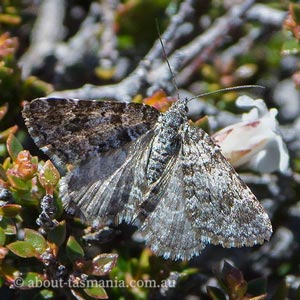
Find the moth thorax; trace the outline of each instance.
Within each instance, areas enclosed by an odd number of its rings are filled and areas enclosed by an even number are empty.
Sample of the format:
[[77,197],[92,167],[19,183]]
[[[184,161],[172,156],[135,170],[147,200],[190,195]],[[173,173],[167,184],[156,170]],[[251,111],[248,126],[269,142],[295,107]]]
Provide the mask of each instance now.
[[176,129],[169,127],[164,127],[155,138],[150,154],[148,162],[147,171],[146,175],[147,177],[148,184],[152,184],[160,178],[162,174],[165,170],[170,160],[177,151],[179,144],[179,137],[178,132]]

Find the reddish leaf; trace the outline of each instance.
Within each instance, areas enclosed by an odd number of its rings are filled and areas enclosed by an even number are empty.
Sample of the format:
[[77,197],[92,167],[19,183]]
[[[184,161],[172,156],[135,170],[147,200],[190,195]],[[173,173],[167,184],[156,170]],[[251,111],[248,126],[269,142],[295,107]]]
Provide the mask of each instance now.
[[167,111],[170,106],[175,102],[175,99],[170,97],[167,97],[166,93],[162,90],[158,90],[160,91],[155,92],[152,96],[144,99],[143,102],[143,103],[154,107],[161,112],[163,112]]
[[117,254],[103,253],[104,254],[100,254],[93,259],[92,262],[92,269],[90,274],[97,276],[102,276],[108,274],[115,266],[117,262],[118,255]]
[[52,194],[53,192],[53,190],[58,183],[60,178],[60,175],[58,171],[49,159],[48,161],[46,161],[39,173],[38,178],[41,184],[45,189],[48,194]]
[[0,260],[4,259],[8,252],[8,249],[5,247],[0,246]]

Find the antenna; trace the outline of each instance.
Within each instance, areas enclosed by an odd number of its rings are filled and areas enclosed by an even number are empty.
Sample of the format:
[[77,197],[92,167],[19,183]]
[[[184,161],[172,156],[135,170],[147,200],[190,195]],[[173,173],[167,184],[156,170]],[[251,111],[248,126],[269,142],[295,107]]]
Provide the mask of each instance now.
[[172,69],[168,59],[167,55],[162,39],[159,27],[158,21],[156,18],[156,25],[159,38],[160,44],[161,44],[164,56],[164,57],[166,61],[171,74],[172,80],[173,83],[177,92],[177,97],[179,101],[179,91],[175,77],[175,76]]
[[[243,89],[256,88],[265,89],[265,87],[260,85],[241,85],[243,86],[239,86],[224,88],[214,91],[210,92],[206,92],[195,96],[187,100],[187,102],[188,102],[197,98],[206,96],[218,93],[225,92],[234,91]],[[158,21],[156,18],[156,24],[159,40],[162,47],[163,52],[164,56],[165,59],[171,74],[173,85],[174,85],[177,92],[177,96],[178,100],[180,99],[178,86],[176,81],[174,72],[173,71],[169,62],[167,54],[164,46],[159,27]]]
[[224,92],[234,91],[239,90],[252,88],[256,88],[265,89],[265,87],[260,85],[243,85],[241,86],[237,86],[225,88],[219,89],[215,91],[210,92],[206,92],[195,96],[189,99],[188,98],[188,102],[197,98],[202,97],[203,97],[214,94]]

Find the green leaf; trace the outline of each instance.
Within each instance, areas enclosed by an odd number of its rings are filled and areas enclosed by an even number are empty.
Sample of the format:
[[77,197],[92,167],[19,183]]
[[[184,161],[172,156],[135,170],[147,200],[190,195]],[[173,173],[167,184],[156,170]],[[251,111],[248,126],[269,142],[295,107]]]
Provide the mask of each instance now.
[[82,258],[84,255],[84,251],[80,245],[73,236],[70,236],[67,242],[66,249],[67,254],[69,258],[73,261],[77,259]]
[[288,295],[288,287],[285,281],[283,280],[279,285],[276,290],[274,295],[273,295],[272,299],[277,300],[286,300]]
[[4,231],[3,228],[0,227],[0,246],[3,246],[4,245],[6,240],[6,236]]
[[16,189],[18,190],[27,191],[31,189],[31,182],[29,181],[25,181],[18,177],[10,173],[7,173],[7,176],[11,185]]
[[47,289],[43,289],[39,291],[38,294],[36,294],[33,298],[33,300],[49,300],[54,299],[54,294],[53,290]]
[[7,181],[6,171],[2,165],[0,163],[0,179],[1,179],[5,181]]
[[15,235],[16,233],[16,228],[15,224],[12,219],[4,217],[2,217],[2,219],[0,221],[0,228],[2,228],[3,229],[5,234],[8,235]]
[[300,46],[299,42],[295,39],[291,39],[284,42],[282,48],[282,54],[285,55],[295,55],[299,53],[300,51]]
[[19,152],[23,150],[23,148],[21,144],[16,137],[12,134],[11,133],[8,137],[7,142],[7,149],[9,154],[13,161],[15,161],[17,157]]
[[92,269],[90,273],[91,275],[100,276],[107,275],[115,266],[117,262],[118,256],[117,254],[110,254],[102,253],[104,254],[100,254],[93,259],[92,262]]
[[6,114],[8,110],[8,103],[5,103],[4,105],[0,107],[0,119],[1,121]]
[[60,246],[63,244],[66,238],[66,224],[65,220],[64,220],[59,223],[58,223],[56,227],[48,233],[47,240],[51,243],[53,243],[59,247]]
[[13,126],[1,132],[0,133],[0,140],[1,142],[7,139],[10,134],[15,134],[17,132],[18,128],[18,126],[16,125]]
[[209,297],[213,300],[226,300],[226,296],[224,294],[219,288],[210,286],[207,286],[207,293]]
[[35,249],[37,253],[41,254],[44,253],[47,247],[47,243],[44,237],[38,232],[34,230],[26,228],[25,230],[25,234],[24,239],[25,241],[30,243]]
[[55,167],[50,160],[47,160],[41,169],[39,173],[38,178],[41,184],[45,189],[49,188],[53,188],[58,184],[60,177],[60,175],[58,171]]
[[20,257],[27,258],[32,257],[36,257],[37,255],[37,253],[34,247],[29,242],[23,241],[17,241],[7,245],[6,247],[12,252],[16,255]]
[[15,279],[20,277],[20,271],[14,266],[10,265],[4,261],[1,266],[1,274],[5,279],[6,282],[10,284],[13,284],[15,280]]
[[300,4],[298,3],[296,4],[290,4],[290,10],[292,14],[293,18],[298,26],[300,23]]
[[[0,144],[0,156],[5,157],[7,153],[7,149],[5,144]],[[4,179],[2,177],[3,173],[1,174],[0,175],[1,179]]]
[[248,282],[248,286],[247,293],[251,294],[252,295],[258,295],[266,293],[267,289],[267,282],[266,278],[260,277],[262,278],[257,278]]
[[26,276],[22,276],[23,279],[22,288],[35,288],[42,287],[42,284],[45,279],[45,277],[41,274],[34,272],[29,272],[24,275]]
[[104,288],[99,285],[99,286],[85,288],[84,291],[87,295],[93,298],[98,299],[107,299],[108,297],[106,292]]
[[20,205],[12,204],[7,204],[5,205],[0,207],[0,216],[10,217],[14,217],[20,213],[22,207]]
[[3,286],[4,282],[5,282],[3,277],[1,275],[0,278],[0,288]]

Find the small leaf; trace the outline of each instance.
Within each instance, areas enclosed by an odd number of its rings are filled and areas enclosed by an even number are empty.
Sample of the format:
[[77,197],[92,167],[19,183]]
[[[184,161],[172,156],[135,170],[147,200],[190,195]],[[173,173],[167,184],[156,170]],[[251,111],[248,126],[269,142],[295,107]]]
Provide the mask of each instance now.
[[44,253],[47,247],[47,243],[44,237],[38,232],[34,230],[26,228],[25,230],[25,234],[24,239],[25,241],[30,243],[35,249],[37,253],[41,254]]
[[300,4],[296,3],[298,4],[294,3],[296,4],[291,4],[289,5],[289,9],[292,15],[294,21],[295,21],[297,25],[300,25]]
[[168,97],[166,93],[162,90],[159,90],[156,92],[150,97],[144,99],[143,102],[145,104],[152,106],[161,112],[166,112],[171,105],[176,101],[174,98]]
[[109,80],[112,79],[112,78],[115,74],[116,73],[116,69],[114,68],[109,68],[97,67],[95,70],[96,75],[100,78],[105,80]]
[[10,218],[2,217],[2,219],[0,221],[0,229],[1,227],[4,231],[6,235],[15,235],[16,233],[16,227],[14,222]]
[[21,23],[21,17],[16,15],[6,14],[0,13],[0,23],[2,23],[10,25],[17,25]]
[[54,243],[55,245],[59,247],[60,246],[63,244],[66,238],[66,224],[65,219],[57,224],[55,228],[48,233],[47,239],[50,243]]
[[20,152],[19,153],[16,160],[15,159],[15,164],[13,168],[15,175],[19,178],[25,181],[29,180],[35,176],[38,168],[38,161],[37,157],[32,157],[32,156],[29,151],[25,150],[24,150]]
[[58,171],[49,159],[48,161],[46,161],[39,173],[38,178],[41,184],[46,190],[50,194],[49,190],[53,190],[58,183],[60,178],[60,175]]
[[31,288],[35,288],[42,287],[42,284],[45,279],[45,277],[41,274],[34,272],[29,272],[24,275],[26,276],[22,276],[23,281],[22,283],[22,287],[20,288],[26,289]]
[[267,282],[266,278],[260,277],[262,278],[257,278],[248,282],[248,286],[247,293],[251,294],[252,295],[258,295],[266,293],[267,289]]
[[300,47],[299,42],[295,39],[290,39],[292,40],[287,40],[283,43],[282,50],[281,49],[282,54],[287,56],[288,55],[295,55],[299,53],[300,51]]
[[226,274],[226,281],[225,281],[227,285],[229,297],[233,299],[242,299],[245,295],[247,291],[248,284],[247,283],[244,279],[243,273],[239,270],[234,268],[231,271]]
[[16,137],[12,134],[11,133],[8,137],[7,142],[7,149],[9,154],[13,161],[15,161],[18,155],[18,153],[22,151],[23,149],[22,145],[21,144]]
[[11,251],[16,255],[20,257],[27,258],[32,257],[36,257],[37,255],[35,248],[29,242],[23,241],[17,241],[7,245],[7,248]]
[[150,268],[150,258],[153,252],[148,248],[145,248],[142,252],[140,257],[139,262],[140,269],[144,271],[144,272],[148,272]]
[[10,171],[14,171],[11,169],[7,171],[7,175],[9,182],[11,185],[13,187],[18,190],[27,191],[31,189],[31,182],[29,181],[25,181],[18,177]]
[[84,292],[89,296],[96,299],[107,299],[108,297],[108,296],[105,290],[102,286],[98,285],[100,286],[89,287],[84,289]]
[[4,259],[8,252],[8,249],[5,247],[0,246],[0,260]]
[[23,86],[22,84],[23,90],[24,95],[25,93],[25,97],[23,98],[29,98],[31,97],[33,99],[41,96],[42,95],[46,95],[50,93],[54,90],[52,85],[41,80],[37,77],[33,76],[28,76],[23,82]]
[[6,240],[6,236],[4,231],[3,228],[0,227],[0,246],[3,246],[4,245]]
[[81,291],[77,289],[75,290],[76,289],[71,289],[71,292],[74,297],[78,300],[87,300],[85,295],[84,297],[81,292],[79,292]]
[[249,300],[265,300],[266,299],[268,294],[266,293],[262,295],[249,298]]
[[108,254],[102,253],[95,257],[92,261],[92,269],[90,272],[91,275],[100,276],[102,276],[108,274],[115,266],[117,262],[118,256],[117,254],[113,254],[109,253]]
[[13,126],[5,130],[0,133],[0,141],[3,141],[7,139],[10,134],[15,134],[18,130],[18,126],[16,125]]
[[286,300],[288,296],[288,287],[285,281],[282,281],[277,288],[272,298],[272,299],[277,300]]
[[7,181],[6,170],[2,167],[4,166],[0,165],[0,179],[4,180],[2,181]]
[[8,103],[5,103],[4,105],[0,107],[0,119],[1,121],[6,114],[8,110]]
[[80,245],[73,236],[70,236],[67,242],[66,249],[67,254],[68,256],[72,261],[83,257],[84,256],[84,252],[81,246]]
[[2,166],[5,171],[5,172],[10,168],[12,164],[11,159],[12,158],[8,157],[4,159]]
[[219,288],[210,286],[207,286],[207,293],[209,297],[213,300],[226,300],[226,296],[224,294]]
[[18,215],[20,212],[22,207],[20,205],[12,204],[7,204],[5,205],[0,207],[0,216],[10,217],[14,217]]
[[49,289],[43,289],[39,291],[38,294],[36,294],[33,298],[33,300],[53,300],[54,298],[54,291]]
[[1,274],[5,279],[6,282],[12,284],[14,283],[15,279],[20,277],[20,271],[13,266],[8,264],[4,261],[1,266]]

